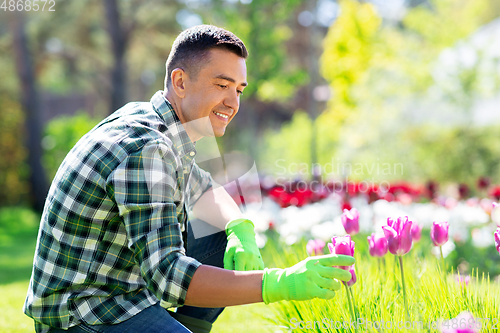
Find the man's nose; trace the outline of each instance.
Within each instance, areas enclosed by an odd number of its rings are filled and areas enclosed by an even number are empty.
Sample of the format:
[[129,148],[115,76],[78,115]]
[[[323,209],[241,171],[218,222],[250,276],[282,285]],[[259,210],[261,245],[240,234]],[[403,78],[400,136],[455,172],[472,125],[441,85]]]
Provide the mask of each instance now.
[[238,112],[239,107],[239,103],[240,99],[238,94],[237,91],[233,91],[235,92],[231,92],[228,96],[226,96],[224,103],[226,107],[233,109],[234,114],[235,113]]

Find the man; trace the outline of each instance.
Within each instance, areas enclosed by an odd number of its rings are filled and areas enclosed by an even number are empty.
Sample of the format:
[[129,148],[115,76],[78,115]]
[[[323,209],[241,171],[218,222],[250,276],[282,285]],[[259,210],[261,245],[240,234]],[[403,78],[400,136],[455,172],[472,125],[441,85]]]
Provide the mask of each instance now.
[[[211,177],[194,163],[196,151],[193,143],[205,136],[223,136],[226,127],[239,110],[239,98],[246,86],[246,47],[234,34],[216,27],[204,25],[183,31],[175,41],[166,64],[167,72],[164,92],[157,92],[148,103],[129,103],[100,123],[79,141],[64,160],[54,179],[47,198],[41,222],[32,276],[24,309],[25,313],[34,319],[36,332],[190,332],[209,332],[212,324],[225,306],[296,299],[331,298],[340,287],[338,280],[350,281],[350,273],[330,266],[349,266],[355,261],[352,257],[330,255],[309,258],[288,269],[265,269],[256,243],[252,222],[245,219],[236,204],[223,188],[214,186]],[[222,231],[196,239],[186,217],[189,210],[198,218]],[[165,311],[169,308],[177,308],[177,312]]]

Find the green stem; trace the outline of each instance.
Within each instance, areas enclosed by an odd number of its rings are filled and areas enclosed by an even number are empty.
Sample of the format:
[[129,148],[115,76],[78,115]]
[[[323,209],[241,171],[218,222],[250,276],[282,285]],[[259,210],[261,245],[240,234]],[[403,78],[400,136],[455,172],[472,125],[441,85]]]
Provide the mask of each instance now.
[[398,256],[399,260],[400,267],[401,271],[401,277],[403,290],[404,302],[405,311],[406,319],[409,323],[410,320],[410,316],[409,315],[407,299],[405,281],[404,276],[404,272],[403,265],[402,256]]
[[397,256],[395,256],[394,266],[393,271],[394,269],[394,276],[396,273],[396,271],[397,267],[396,269],[397,263],[397,259],[398,261]]
[[443,246],[439,246],[441,258],[441,265],[443,277],[443,282],[445,286],[446,290],[447,292],[448,290],[446,280],[446,268],[443,254],[442,247]]
[[350,292],[351,299],[353,307],[353,311],[355,316],[355,320],[357,321],[357,311],[354,298],[353,292],[351,287],[348,287],[348,291]]
[[381,259],[382,263],[383,271],[384,280],[387,276],[387,266],[386,259],[387,258],[383,257]]
[[[380,284],[380,285],[381,295],[382,293],[383,279],[384,279],[386,275],[385,273],[385,269],[382,272],[382,258],[379,257],[378,260],[379,273],[378,276]],[[384,264],[384,269],[385,267],[385,265]]]
[[[344,282],[345,289],[346,287],[346,292],[348,300],[349,307],[351,315],[352,320],[356,323],[356,318],[354,312],[351,298],[351,294],[349,290],[349,287]],[[357,333],[357,328],[355,330]]]

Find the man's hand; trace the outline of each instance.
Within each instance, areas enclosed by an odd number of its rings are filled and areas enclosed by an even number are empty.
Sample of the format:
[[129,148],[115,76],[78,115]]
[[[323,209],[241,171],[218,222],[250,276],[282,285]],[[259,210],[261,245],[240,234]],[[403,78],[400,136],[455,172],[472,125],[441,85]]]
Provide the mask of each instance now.
[[237,219],[227,223],[226,230],[228,241],[224,257],[224,269],[243,271],[258,270],[262,270],[264,266],[260,252],[256,244],[255,238],[254,225],[250,220],[244,219]]
[[262,293],[263,299],[266,304],[273,302],[284,300],[308,300],[314,298],[329,299],[335,297],[335,291],[341,289],[341,283],[336,280],[349,281],[352,276],[348,271],[333,267],[331,266],[351,266],[356,261],[352,256],[330,254],[328,255],[309,257],[291,267],[283,269],[273,268],[264,270]]

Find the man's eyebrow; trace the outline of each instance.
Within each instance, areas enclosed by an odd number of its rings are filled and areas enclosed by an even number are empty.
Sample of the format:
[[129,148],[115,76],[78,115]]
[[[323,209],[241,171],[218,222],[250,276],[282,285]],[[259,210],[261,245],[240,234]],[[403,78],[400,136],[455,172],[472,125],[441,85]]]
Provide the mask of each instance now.
[[[234,83],[236,83],[236,81],[232,78],[222,74],[216,76],[217,79],[221,79]],[[241,85],[246,87],[249,84],[246,82],[244,82],[239,85]]]

